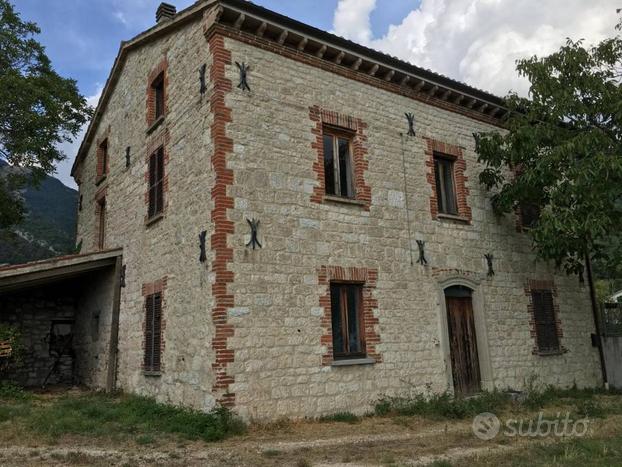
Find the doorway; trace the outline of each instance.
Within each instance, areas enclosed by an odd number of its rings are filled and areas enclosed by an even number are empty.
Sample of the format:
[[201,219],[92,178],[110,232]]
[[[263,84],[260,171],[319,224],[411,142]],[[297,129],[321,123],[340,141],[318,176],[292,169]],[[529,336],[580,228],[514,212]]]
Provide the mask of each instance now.
[[481,380],[475,323],[473,309],[472,290],[466,286],[457,285],[444,289],[448,328],[449,346],[454,390],[457,395],[469,395],[481,391]]

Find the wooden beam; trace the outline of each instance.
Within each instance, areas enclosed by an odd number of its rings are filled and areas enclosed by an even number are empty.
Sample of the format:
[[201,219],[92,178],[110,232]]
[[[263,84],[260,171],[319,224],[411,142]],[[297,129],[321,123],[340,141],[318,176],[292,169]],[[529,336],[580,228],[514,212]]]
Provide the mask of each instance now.
[[402,79],[400,83],[401,86],[403,86],[407,84],[410,80],[411,79],[410,76],[406,75],[402,78]]
[[239,30],[244,22],[246,18],[246,15],[243,13],[241,13],[236,20],[233,26],[235,30],[236,29]]
[[385,81],[391,81],[395,73],[395,71],[394,70],[390,70],[384,77]]
[[351,68],[352,70],[357,71],[360,67],[362,63],[362,58],[358,58],[352,65]]
[[266,22],[262,22],[258,28],[256,32],[256,35],[259,37],[263,37],[264,34],[267,27],[267,23]]
[[317,51],[316,56],[319,58],[323,58],[324,55],[327,49],[327,47],[326,45],[322,45],[320,49]]
[[375,63],[369,72],[370,76],[375,76],[379,68],[379,65]]
[[305,36],[300,42],[298,45],[297,50],[303,52],[308,42],[308,40]]
[[277,41],[279,45],[283,45],[288,35],[288,31],[287,30],[283,30],[280,35]]
[[334,63],[340,65],[342,61],[345,56],[345,52],[343,51],[342,51],[335,57],[334,62]]

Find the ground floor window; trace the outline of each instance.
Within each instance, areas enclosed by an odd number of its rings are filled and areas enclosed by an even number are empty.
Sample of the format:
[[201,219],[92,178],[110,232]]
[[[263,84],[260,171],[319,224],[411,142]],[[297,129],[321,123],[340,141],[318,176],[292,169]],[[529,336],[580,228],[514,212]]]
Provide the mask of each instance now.
[[335,359],[342,359],[362,357],[366,357],[364,335],[364,327],[362,321],[362,284],[352,284],[336,283],[332,282],[330,286],[332,323],[333,351]]
[[146,297],[145,302],[145,334],[144,357],[144,370],[148,372],[159,372],[161,367],[161,351],[162,329],[161,323],[162,319],[162,297],[161,293],[154,293]]
[[535,324],[536,336],[538,351],[542,353],[558,352],[560,349],[560,345],[553,299],[553,294],[551,290],[532,290],[533,317]]

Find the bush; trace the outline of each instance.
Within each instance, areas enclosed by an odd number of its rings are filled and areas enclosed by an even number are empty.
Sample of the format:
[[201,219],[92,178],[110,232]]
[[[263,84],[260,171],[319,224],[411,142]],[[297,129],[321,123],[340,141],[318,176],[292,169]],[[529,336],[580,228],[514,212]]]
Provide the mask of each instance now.
[[0,400],[27,400],[32,398],[32,394],[26,391],[21,387],[11,382],[5,381],[0,382]]

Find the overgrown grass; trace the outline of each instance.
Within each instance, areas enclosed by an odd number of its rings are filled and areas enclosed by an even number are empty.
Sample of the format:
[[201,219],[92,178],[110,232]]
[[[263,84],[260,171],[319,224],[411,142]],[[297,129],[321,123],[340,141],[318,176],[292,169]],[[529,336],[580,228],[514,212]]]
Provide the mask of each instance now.
[[33,397],[31,393],[26,391],[19,386],[13,383],[6,381],[0,381],[0,400],[29,400]]
[[0,405],[0,422],[18,423],[30,432],[46,436],[49,440],[55,440],[64,435],[79,435],[91,437],[132,437],[140,444],[149,444],[155,441],[154,437],[160,434],[172,434],[191,440],[217,441],[229,436],[241,433],[245,430],[245,425],[227,409],[218,409],[209,413],[158,403],[150,398],[131,395],[110,395],[94,393],[85,395],[69,395],[36,404],[16,400]]
[[360,422],[361,417],[355,415],[350,412],[339,412],[337,413],[323,416],[319,418],[319,421],[324,422],[341,422],[353,424]]
[[428,396],[420,395],[406,398],[402,397],[387,397],[380,400],[375,407],[375,414],[380,415],[394,415],[409,416],[418,415],[433,418],[460,419],[474,416],[483,412],[494,412],[507,407],[510,401],[509,395],[497,391],[483,393],[475,397],[465,398],[454,398],[450,393],[436,394]]
[[[538,410],[548,406],[563,404],[575,405],[575,412],[582,417],[601,418],[605,415],[605,410],[599,402],[593,399],[598,395],[608,395],[619,394],[619,391],[608,391],[599,388],[581,389],[574,387],[567,389],[561,389],[550,386],[542,389],[529,389],[515,402],[508,393],[500,391],[484,392],[472,397],[466,398],[454,397],[450,393],[436,394],[427,396],[419,395],[408,397],[385,397],[379,400],[375,407],[375,415],[392,415],[409,416],[418,415],[430,418],[443,419],[462,419],[474,416],[483,412],[498,413],[509,408],[532,410]],[[622,407],[613,407],[614,412],[622,411]]]

